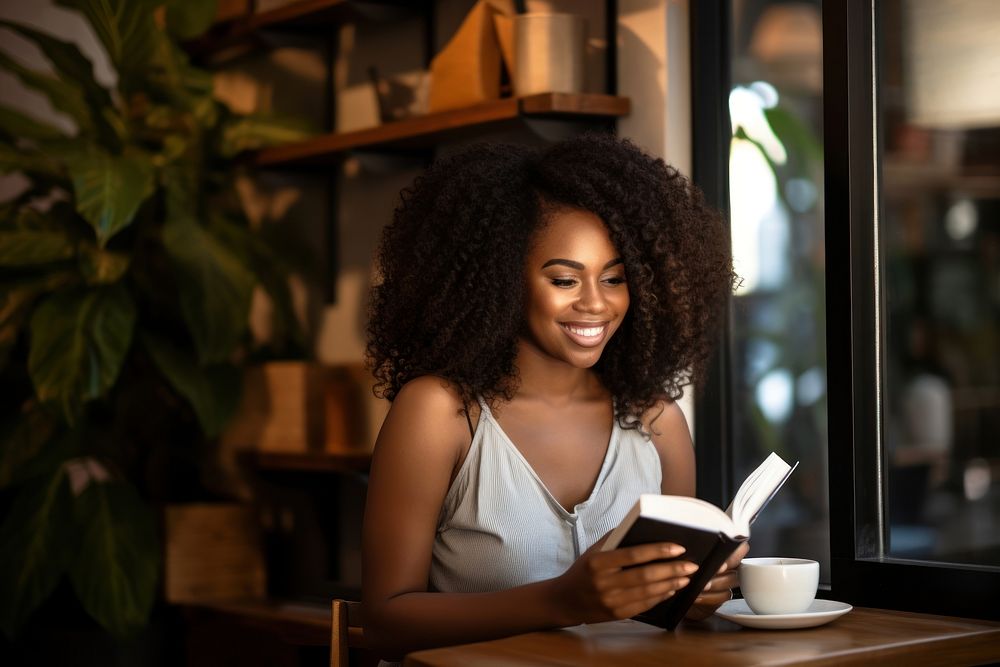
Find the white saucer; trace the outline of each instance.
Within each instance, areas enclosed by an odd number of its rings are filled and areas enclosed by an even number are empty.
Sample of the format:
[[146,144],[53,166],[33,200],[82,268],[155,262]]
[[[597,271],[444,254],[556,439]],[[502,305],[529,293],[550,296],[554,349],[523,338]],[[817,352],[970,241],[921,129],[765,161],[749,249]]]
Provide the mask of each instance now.
[[758,615],[754,613],[743,599],[735,599],[723,603],[715,612],[718,616],[747,627],[765,629],[789,629],[813,627],[825,624],[837,618],[850,611],[854,607],[839,601],[816,599],[806,611],[798,614]]

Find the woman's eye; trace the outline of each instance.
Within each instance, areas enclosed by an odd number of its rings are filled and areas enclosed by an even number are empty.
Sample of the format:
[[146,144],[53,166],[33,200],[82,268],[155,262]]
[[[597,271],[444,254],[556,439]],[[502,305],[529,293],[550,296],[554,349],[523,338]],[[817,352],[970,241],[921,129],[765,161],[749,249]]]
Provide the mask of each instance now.
[[611,285],[616,285],[614,286],[620,285],[626,283],[625,277],[621,276],[615,276],[617,277],[612,277],[605,279],[605,282]]
[[550,280],[554,286],[561,287],[572,287],[577,282],[573,279],[558,278],[554,278]]

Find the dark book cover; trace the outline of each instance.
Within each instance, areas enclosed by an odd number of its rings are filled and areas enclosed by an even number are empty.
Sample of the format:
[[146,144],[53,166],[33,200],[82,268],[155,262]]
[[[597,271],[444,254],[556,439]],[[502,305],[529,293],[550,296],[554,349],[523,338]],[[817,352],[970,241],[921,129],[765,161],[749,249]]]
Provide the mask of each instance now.
[[683,545],[687,551],[671,560],[686,560],[699,565],[699,570],[692,574],[688,585],[670,598],[634,618],[641,621],[670,630],[674,629],[683,618],[703,588],[743,540],[731,538],[724,534],[639,516],[620,543],[620,547],[656,542],[669,542]]

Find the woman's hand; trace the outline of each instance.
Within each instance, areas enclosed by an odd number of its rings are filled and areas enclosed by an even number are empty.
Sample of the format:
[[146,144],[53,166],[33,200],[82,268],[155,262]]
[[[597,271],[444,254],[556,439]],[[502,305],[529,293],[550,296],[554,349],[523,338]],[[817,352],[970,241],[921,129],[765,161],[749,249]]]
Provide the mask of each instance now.
[[685,560],[662,561],[682,555],[685,548],[671,543],[655,543],[617,549],[606,552],[600,551],[603,539],[585,552],[564,574],[554,580],[555,603],[560,625],[565,626],[629,618],[650,608],[673,595],[689,583],[689,577],[698,567]]
[[712,578],[697,598],[685,617],[695,620],[702,620],[712,615],[718,607],[732,598],[732,588],[738,586],[738,578],[737,569],[741,561],[749,551],[749,544],[744,541],[720,568],[719,572]]

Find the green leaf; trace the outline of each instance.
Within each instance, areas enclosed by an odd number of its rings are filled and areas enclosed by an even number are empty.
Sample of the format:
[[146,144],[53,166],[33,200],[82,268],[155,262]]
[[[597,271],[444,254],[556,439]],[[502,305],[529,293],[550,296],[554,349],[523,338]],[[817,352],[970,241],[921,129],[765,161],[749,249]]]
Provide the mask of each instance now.
[[16,212],[12,217],[12,221],[11,228],[19,230],[41,231],[44,230],[51,231],[58,228],[43,212],[29,205],[23,205],[17,208]]
[[73,256],[74,250],[72,242],[63,232],[46,230],[42,231],[20,229],[12,231],[0,230],[0,267],[21,267],[42,264],[67,259]]
[[88,104],[91,118],[103,138],[110,147],[117,150],[123,137],[118,135],[117,126],[107,121],[105,111],[114,112],[114,104],[108,91],[98,83],[94,77],[92,64],[74,43],[62,41],[28,26],[5,20],[0,20],[0,26],[10,29],[36,44],[52,64],[60,80],[73,82],[79,86]]
[[136,315],[135,306],[127,290],[119,284],[108,288],[59,292],[47,298],[36,308],[30,323],[31,336],[28,369],[39,400],[58,402],[69,422],[73,422],[80,406],[85,402],[103,395],[115,383],[131,341]]
[[103,44],[111,62],[119,74],[119,88],[123,91],[130,92],[142,89],[143,83],[155,46],[155,38],[159,31],[155,24],[154,11],[159,2],[152,0],[56,0],[56,4],[80,11],[88,21]]
[[5,174],[21,172],[31,176],[40,176],[55,179],[63,179],[65,174],[60,164],[44,153],[31,150],[21,151],[4,143],[0,143],[0,174]]
[[76,123],[81,132],[92,133],[94,128],[91,112],[83,93],[76,84],[27,68],[0,51],[0,68],[6,69],[16,76],[26,86],[39,91],[48,97],[53,107],[68,114]]
[[223,122],[219,151],[223,157],[232,157],[243,151],[254,150],[269,146],[301,141],[315,134],[314,127],[300,119],[268,114],[253,114],[251,115],[234,117]]
[[802,122],[797,115],[781,107],[764,109],[764,114],[772,130],[779,139],[790,151],[799,153],[805,157],[807,161],[822,164],[823,158],[823,152],[822,143],[809,126]]
[[210,72],[191,66],[185,53],[162,32],[158,32],[154,37],[153,59],[146,82],[149,89],[161,97],[170,101],[172,106],[190,112],[203,127],[212,127],[217,123],[220,104],[213,99],[213,78]]
[[60,467],[42,483],[26,486],[16,498],[0,530],[0,590],[5,591],[0,597],[0,626],[8,637],[13,637],[31,614],[52,592],[67,567],[72,547],[72,503],[64,469]]
[[160,156],[164,163],[160,171],[161,182],[165,193],[165,205],[168,219],[188,217],[196,214],[200,202],[202,166],[195,151],[197,147],[175,135],[168,135],[163,142],[164,151]]
[[164,224],[162,240],[175,268],[182,312],[194,340],[201,365],[227,361],[247,329],[251,296],[255,281],[253,276],[234,254],[199,225],[188,218],[175,218]]
[[[259,234],[220,215],[214,215],[210,226],[214,235],[242,256],[271,300],[273,308],[271,343],[280,350],[289,342],[300,351],[309,348],[305,333],[296,314],[289,284],[291,269],[275,249],[275,244],[270,244]],[[304,258],[300,264],[308,264],[305,251],[296,252],[296,258]]]
[[88,243],[81,245],[78,260],[80,270],[88,284],[94,285],[114,283],[121,279],[129,267],[131,258],[126,254],[102,249]]
[[114,156],[98,151],[90,151],[67,159],[76,199],[76,207],[81,216],[89,222],[96,232],[98,244],[103,247],[112,236],[131,223],[140,206],[154,191],[154,169],[150,158],[140,154]]
[[241,387],[241,375],[236,367],[226,364],[200,367],[195,359],[160,337],[148,333],[140,336],[145,347],[156,365],[178,393],[190,403],[206,435],[212,437],[219,435],[227,424],[238,406]]
[[69,567],[70,580],[84,609],[107,630],[118,636],[124,636],[144,626],[147,621],[154,600],[159,571],[160,553],[154,519],[150,510],[131,485],[118,481],[102,482],[93,480],[75,500],[75,517],[82,530],[80,543]]
[[0,128],[13,139],[22,138],[37,140],[57,139],[65,136],[62,131],[52,126],[34,119],[14,109],[4,106],[0,106]]
[[51,471],[64,461],[69,450],[65,438],[53,440],[53,436],[56,430],[54,419],[43,408],[36,407],[16,415],[16,421],[4,431],[0,453],[0,489],[7,488],[35,475]]
[[32,305],[40,295],[71,283],[78,278],[71,271],[51,271],[39,276],[22,277],[0,284],[0,369],[6,365],[8,352],[17,341]]
[[181,40],[189,40],[199,36],[207,30],[213,22],[218,4],[215,0],[200,0],[193,2],[189,0],[166,0],[166,25],[171,34]]

